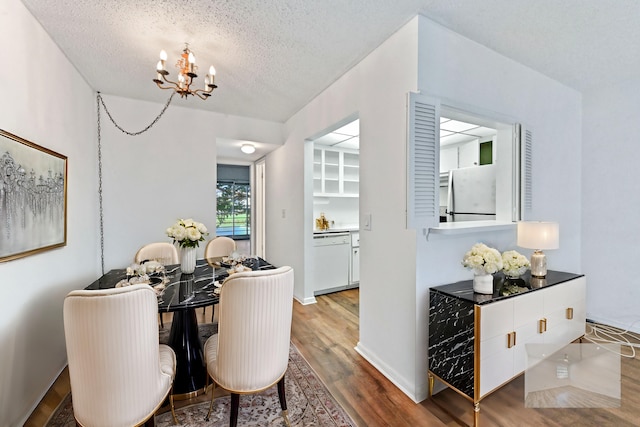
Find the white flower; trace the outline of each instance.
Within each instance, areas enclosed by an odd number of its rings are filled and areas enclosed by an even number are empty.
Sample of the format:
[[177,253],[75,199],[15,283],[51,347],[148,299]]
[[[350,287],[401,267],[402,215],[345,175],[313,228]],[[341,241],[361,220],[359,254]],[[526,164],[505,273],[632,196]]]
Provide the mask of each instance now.
[[195,241],[199,240],[202,236],[202,235],[198,229],[193,227],[190,227],[186,229],[186,235],[191,241]]
[[174,243],[178,243],[179,247],[197,247],[200,241],[204,241],[204,236],[208,235],[207,228],[201,223],[195,221],[191,218],[187,219],[180,219],[170,227],[166,229],[167,236],[173,239]]
[[502,254],[503,266],[503,270],[506,275],[512,277],[517,277],[525,273],[530,266],[530,262],[526,257],[514,250],[506,251]]
[[503,268],[503,261],[499,251],[493,248],[491,248],[482,243],[476,243],[465,255],[462,261],[463,266],[473,270],[477,274],[486,274],[484,273],[492,274],[497,272]]

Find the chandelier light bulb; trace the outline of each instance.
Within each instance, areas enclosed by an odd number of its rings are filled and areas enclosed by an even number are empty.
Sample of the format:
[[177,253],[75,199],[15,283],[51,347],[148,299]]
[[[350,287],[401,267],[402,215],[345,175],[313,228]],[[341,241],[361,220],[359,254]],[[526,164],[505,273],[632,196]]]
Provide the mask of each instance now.
[[165,50],[161,50],[160,54],[160,58],[162,61],[166,61],[167,57],[167,54]]
[[164,68],[162,61],[160,61],[162,60],[158,61],[156,69],[158,70],[156,71],[162,71]]
[[214,76],[215,76],[216,72],[216,71],[213,65],[211,65],[209,69],[209,75]]

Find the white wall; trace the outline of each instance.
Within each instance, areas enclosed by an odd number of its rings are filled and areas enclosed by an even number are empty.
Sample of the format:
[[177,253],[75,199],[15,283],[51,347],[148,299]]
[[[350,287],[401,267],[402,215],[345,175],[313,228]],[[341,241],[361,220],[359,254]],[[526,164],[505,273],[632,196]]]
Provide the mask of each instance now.
[[[4,288],[0,306],[0,426],[21,426],[66,364],[62,311],[63,298],[71,289],[82,289],[101,275],[99,228],[97,130],[95,93],[25,8],[18,0],[5,0],[0,5],[0,29],[13,36],[0,38],[0,56],[11,59],[12,67],[0,67],[0,81],[13,83],[3,86],[3,95],[0,99],[0,128],[68,156],[68,224],[67,247],[0,264],[0,285]],[[230,138],[282,144],[283,124],[186,109],[174,103],[150,131],[138,137],[127,136],[116,129],[102,111],[102,139],[105,242],[105,269],[121,268],[129,264],[137,248],[146,242],[165,239],[164,231],[178,216],[192,216],[203,221],[215,232],[215,211],[216,137]],[[138,131],[150,123],[162,109],[162,105],[103,95],[106,105],[120,125],[129,130]],[[40,64],[47,64],[44,75]]]
[[[361,214],[372,214],[372,230],[360,232],[361,257],[360,300],[360,339],[358,350],[411,396],[415,379],[415,261],[415,232],[405,229],[405,187],[406,93],[417,89],[417,20],[413,20],[311,102],[287,122],[289,133],[284,149],[278,152],[278,164],[268,165],[278,176],[270,176],[272,189],[269,200],[286,200],[295,217],[280,218],[280,205],[271,207],[267,229],[277,235],[283,234],[290,237],[285,246],[268,238],[268,254],[300,262],[305,257],[302,271],[297,270],[296,275],[304,273],[305,283],[296,282],[296,298],[305,302],[313,299],[310,277],[314,268],[328,268],[314,265],[311,252],[313,226],[312,157],[306,139],[355,114],[360,118],[360,186],[359,209]],[[299,174],[304,174],[305,180],[299,180]],[[303,162],[307,162],[306,171]]]
[[[492,114],[498,119],[509,117],[515,122],[526,124],[533,132],[533,210],[526,219],[559,221],[560,225],[560,250],[547,252],[549,268],[580,273],[581,191],[581,98],[579,93],[424,18],[420,19],[420,89],[423,93],[442,98],[444,103]],[[470,278],[473,274],[459,265],[463,255],[474,243],[481,241],[500,250],[516,249],[529,256],[531,251],[515,247],[515,231],[481,232],[457,236],[418,238],[418,247],[416,299],[416,343],[416,396],[420,399],[426,397],[426,364],[428,291],[430,287]]]
[[[101,116],[102,140],[105,270],[125,267],[132,262],[135,251],[144,244],[155,241],[171,241],[164,231],[179,218],[192,218],[206,225],[210,233],[206,240],[215,236],[216,216],[216,138],[243,139],[278,144],[282,143],[283,124],[224,115],[187,108],[172,104],[158,122],[148,131],[138,136],[129,136],[114,127],[103,110]],[[116,122],[126,130],[135,131],[142,129],[154,119],[161,110],[161,105],[130,99],[103,95],[107,107]],[[198,247],[198,256],[202,257],[206,241]],[[206,102],[198,99],[189,99],[193,103]]]
[[582,261],[587,279],[587,318],[623,328],[631,326],[634,331],[640,332],[640,322],[640,288],[637,273],[637,250],[640,227],[637,220],[640,207],[640,199],[638,188],[640,173],[638,166],[638,136],[640,132],[640,97],[640,77],[616,85],[585,92],[583,96],[583,137],[582,170],[583,181],[582,202],[583,221],[582,226]]
[[[291,226],[305,233],[287,241],[287,247],[269,248],[284,259],[304,260],[305,283],[296,288],[296,297],[303,301],[311,300],[310,272],[316,267],[311,256],[312,210],[311,161],[304,140],[350,115],[359,114],[361,130],[360,167],[360,214],[372,214],[372,231],[361,230],[360,339],[356,349],[411,397],[418,401],[426,398],[427,340],[428,287],[472,277],[460,264],[460,259],[472,244],[482,241],[503,250],[515,247],[515,230],[426,239],[421,234],[405,228],[406,187],[406,92],[418,90],[445,99],[455,107],[471,106],[479,113],[495,112],[497,119],[509,118],[530,126],[534,132],[534,209],[529,219],[559,220],[561,227],[561,249],[548,254],[550,268],[580,272],[580,94],[422,17],[416,17],[288,121],[289,134],[284,149],[278,152],[277,174],[272,177],[278,187],[271,195],[276,200],[285,199],[289,208],[295,207],[295,218],[280,219],[280,206],[271,208],[268,229],[277,234],[291,232]],[[308,162],[303,181],[299,180],[303,161]]]
[[313,219],[318,218],[323,212],[328,221],[333,222],[330,228],[343,229],[358,228],[359,218],[359,197],[314,197],[313,212]]
[[98,225],[95,120],[95,94],[19,0],[3,0],[0,4],[0,27],[3,35],[0,39],[0,56],[3,60],[0,70],[0,81],[4,82],[0,99],[0,128],[68,157],[67,222],[67,246],[0,264],[0,286],[2,290],[0,301],[0,418],[1,426],[21,426],[66,364],[66,356],[62,318],[63,297],[72,289],[80,288],[94,280],[99,271],[97,229]]

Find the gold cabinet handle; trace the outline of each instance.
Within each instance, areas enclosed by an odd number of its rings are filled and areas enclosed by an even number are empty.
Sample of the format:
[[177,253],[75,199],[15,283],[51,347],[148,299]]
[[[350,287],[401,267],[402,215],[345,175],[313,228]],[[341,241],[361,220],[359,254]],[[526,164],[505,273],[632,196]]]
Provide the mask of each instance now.
[[514,331],[507,334],[507,344],[508,348],[511,348],[516,345],[516,332]]
[[539,320],[539,333],[543,333],[546,332],[547,328],[547,319],[545,318],[543,318]]
[[573,318],[573,309],[574,308],[570,307],[566,309],[566,318],[570,320],[574,319]]

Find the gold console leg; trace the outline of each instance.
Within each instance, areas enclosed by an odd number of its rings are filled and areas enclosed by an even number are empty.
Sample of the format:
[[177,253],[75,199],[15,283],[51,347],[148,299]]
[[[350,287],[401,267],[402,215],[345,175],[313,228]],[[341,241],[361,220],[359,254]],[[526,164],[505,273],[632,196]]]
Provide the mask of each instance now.
[[434,382],[434,378],[432,374],[430,372],[428,375],[428,396],[430,399],[433,395]]
[[474,427],[478,427],[479,425],[480,408],[480,404],[479,402],[475,402],[474,405]]

